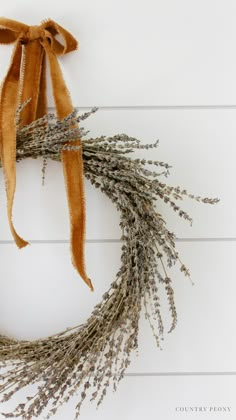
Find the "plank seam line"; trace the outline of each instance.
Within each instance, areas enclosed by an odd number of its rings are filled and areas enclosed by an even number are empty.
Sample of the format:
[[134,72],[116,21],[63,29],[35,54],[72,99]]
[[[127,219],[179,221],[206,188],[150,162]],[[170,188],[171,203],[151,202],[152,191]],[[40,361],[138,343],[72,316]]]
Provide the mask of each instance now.
[[[219,105],[126,105],[122,105],[118,106],[114,105],[108,106],[102,106],[97,105],[96,107],[100,110],[105,111],[112,111],[117,110],[115,111],[136,110],[168,110],[223,110],[236,110],[236,105],[231,105],[227,104],[223,105],[217,104]],[[90,110],[95,106],[75,106],[79,111],[86,110]],[[47,108],[52,112],[56,108],[52,107]]]
[[169,377],[176,376],[236,376],[236,372],[232,371],[233,372],[228,371],[226,372],[144,372],[130,373],[126,373],[125,376],[130,377],[150,377],[167,376],[171,376]]
[[[194,242],[192,243],[201,242],[234,242],[236,241],[236,237],[226,238],[222,238],[218,237],[220,238],[176,238],[176,242]],[[70,241],[66,239],[47,239],[49,240],[43,239],[29,239],[29,242],[33,244],[69,244]],[[86,243],[99,243],[120,243],[123,242],[119,239],[88,239],[87,238]],[[14,240],[0,240],[0,245],[9,244],[14,244]]]

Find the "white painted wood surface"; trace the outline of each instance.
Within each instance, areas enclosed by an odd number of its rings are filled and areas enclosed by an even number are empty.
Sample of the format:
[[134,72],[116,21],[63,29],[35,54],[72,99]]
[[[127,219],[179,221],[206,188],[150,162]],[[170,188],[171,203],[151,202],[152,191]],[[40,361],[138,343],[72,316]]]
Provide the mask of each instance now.
[[[236,237],[236,219],[233,215],[236,204],[236,197],[233,192],[233,185],[231,181],[236,175],[234,150],[236,135],[236,110],[140,110],[98,111],[84,122],[83,126],[90,131],[90,135],[94,137],[104,134],[111,135],[123,132],[139,138],[144,142],[149,143],[159,139],[160,143],[158,148],[151,151],[142,151],[141,155],[153,159],[162,160],[169,163],[172,167],[170,175],[167,179],[163,176],[162,181],[170,184],[183,186],[196,195],[218,197],[222,200],[217,206],[213,207],[209,205],[200,204],[187,199],[180,204],[194,219],[193,226],[178,218],[176,214],[160,201],[157,205],[165,213],[169,228],[179,237],[208,238],[206,237],[221,238]],[[29,239],[69,239],[69,232],[67,206],[63,175],[60,163],[48,162],[46,173],[45,185],[42,187],[42,161],[33,161],[29,160],[19,164],[17,168],[17,189],[15,198],[14,217],[16,225],[23,236]],[[86,181],[87,221],[87,239],[120,239],[119,217],[113,204]],[[5,240],[11,239],[6,217],[4,187],[0,192],[0,204],[1,218],[0,222],[1,238]],[[226,134],[226,127],[230,127]],[[3,181],[1,177],[1,186]]]
[[[158,418],[165,420],[181,420],[184,418],[188,418],[196,420],[226,420],[235,418],[235,412],[232,408],[235,403],[235,390],[236,382],[235,377],[230,376],[220,377],[191,377],[187,376],[177,377],[149,377],[135,376],[124,378],[120,385],[119,390],[115,393],[111,392],[106,398],[106,402],[96,410],[96,405],[88,402],[82,409],[80,418],[84,420],[102,420],[111,418],[115,420],[125,419],[136,420],[147,418],[151,420],[155,420]],[[73,406],[76,404],[76,398],[61,409],[61,413],[54,417],[58,420],[72,419]],[[189,408],[206,407],[207,412],[189,412]],[[215,406],[215,401],[218,401],[218,406]],[[188,411],[179,411],[183,409],[188,409]],[[229,406],[230,411],[226,410]]]
[[[99,410],[87,404],[81,416],[81,420],[135,419],[140,420],[147,417],[151,420],[208,419],[235,420],[235,357],[236,345],[234,321],[236,314],[234,299],[235,295],[236,209],[235,179],[236,97],[235,19],[236,5],[233,0],[200,0],[196,2],[185,0],[119,0],[102,0],[98,2],[85,0],[49,1],[34,3],[28,0],[10,0],[1,5],[1,15],[35,25],[45,18],[50,17],[72,32],[80,42],[80,50],[59,59],[75,105],[83,111],[83,107],[100,106],[100,110],[83,123],[91,135],[125,133],[138,137],[144,142],[160,141],[159,148],[150,157],[166,161],[173,167],[166,182],[185,187],[191,192],[205,196],[218,196],[222,201],[215,207],[198,204],[187,200],[182,205],[193,216],[194,224],[190,227],[159,202],[157,207],[164,214],[169,226],[183,241],[176,244],[192,274],[194,287],[174,268],[172,275],[174,280],[179,322],[175,331],[164,340],[162,352],[157,349],[145,320],[141,319],[139,356],[134,358],[128,372],[132,376],[126,377],[115,395],[110,395]],[[95,286],[95,293],[91,294],[70,265],[68,216],[61,165],[50,161],[46,174],[46,186],[41,185],[41,162],[28,160],[18,165],[14,217],[18,232],[33,243],[29,248],[20,251],[12,244],[6,218],[4,184],[0,173],[0,326],[3,331],[18,337],[31,339],[49,334],[84,321],[112,280],[120,265],[120,243],[114,243],[120,236],[118,215],[110,201],[86,182],[87,214],[87,266]],[[6,71],[12,47],[0,45],[0,80]],[[230,407],[230,412],[216,411],[183,413],[175,407]],[[73,400],[54,419],[73,419]],[[49,106],[54,106],[50,96]]]
[[[134,356],[128,372],[171,372],[236,371],[236,364],[235,360],[236,344],[233,333],[236,314],[234,300],[235,280],[233,262],[236,249],[236,245],[228,242],[184,242],[176,244],[181,258],[191,270],[191,276],[194,286],[176,267],[168,272],[172,276],[179,321],[176,330],[171,334],[167,334],[171,321],[168,313],[165,292],[161,290],[161,300],[166,332],[161,351],[157,349],[148,324],[144,317],[140,323],[140,342],[139,357]],[[34,244],[20,252],[12,245],[0,245],[1,263],[1,277],[2,291],[0,297],[0,326],[3,331],[22,339],[31,339],[49,335],[84,322],[93,308],[108,288],[120,266],[120,244],[99,243],[88,243],[86,249],[87,263],[95,290],[93,294],[77,275],[70,263],[69,244]]]
[[[11,0],[1,5],[1,14],[15,18],[29,24],[36,24],[46,17],[54,19],[70,30],[80,41],[80,52],[63,58],[63,69],[75,103],[80,106],[157,105],[236,104],[236,82],[235,78],[236,68],[236,59],[234,54],[236,30],[235,25],[236,6],[234,0],[212,0],[195,2],[187,0],[157,0],[119,0],[104,0],[89,2],[85,0],[67,0],[66,4],[55,0],[33,3],[29,0],[24,0],[20,3],[16,0]],[[1,77],[6,66],[1,64]]]

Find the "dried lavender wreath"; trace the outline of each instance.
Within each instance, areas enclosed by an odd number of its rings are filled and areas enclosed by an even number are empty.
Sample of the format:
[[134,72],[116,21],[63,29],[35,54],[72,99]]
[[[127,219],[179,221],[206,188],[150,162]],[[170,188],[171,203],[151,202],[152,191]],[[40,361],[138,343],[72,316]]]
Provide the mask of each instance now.
[[[181,261],[175,248],[175,236],[167,229],[164,219],[156,210],[156,202],[162,200],[187,221],[192,222],[188,214],[176,203],[186,197],[205,203],[214,204],[218,199],[203,198],[190,194],[184,189],[169,186],[159,180],[161,175],[168,175],[169,165],[163,162],[141,159],[132,159],[128,154],[137,149],[152,149],[157,147],[157,141],[153,144],[141,144],[139,140],[123,134],[110,137],[86,138],[88,133],[82,128],[75,128],[75,122],[81,122],[97,109],[93,108],[90,112],[78,116],[76,110],[61,122],[51,113],[27,126],[18,129],[17,140],[17,161],[27,158],[43,158],[43,178],[44,180],[47,159],[60,160],[61,151],[70,148],[65,144],[69,140],[78,139],[78,135],[83,139],[82,143],[85,177],[97,188],[107,195],[120,213],[120,225],[122,230],[121,267],[109,289],[103,296],[102,301],[96,305],[87,321],[83,324],[46,338],[34,341],[19,341],[0,334],[0,366],[3,370],[0,389],[2,396],[2,402],[6,402],[19,390],[32,384],[37,384],[36,394],[27,397],[25,402],[20,404],[10,413],[2,413],[6,418],[17,417],[28,419],[40,416],[45,410],[47,419],[56,413],[59,407],[73,396],[78,394],[78,402],[75,409],[75,419],[79,416],[82,403],[88,395],[100,405],[110,386],[115,390],[130,363],[131,354],[138,346],[138,335],[140,314],[143,308],[158,347],[164,335],[164,328],[160,304],[160,288],[164,288],[168,297],[171,325],[168,332],[174,331],[177,321],[177,315],[171,278],[166,270],[177,262],[185,275],[189,277],[189,271]],[[160,168],[160,172],[147,168],[147,164]],[[20,122],[21,106],[17,117]]]

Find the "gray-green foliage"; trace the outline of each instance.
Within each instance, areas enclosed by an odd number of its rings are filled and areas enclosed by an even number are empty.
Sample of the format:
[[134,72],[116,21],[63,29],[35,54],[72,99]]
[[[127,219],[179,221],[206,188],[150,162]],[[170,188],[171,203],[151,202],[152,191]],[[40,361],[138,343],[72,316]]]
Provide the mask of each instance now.
[[[158,347],[164,335],[164,323],[162,317],[160,302],[160,289],[164,288],[167,294],[171,321],[169,332],[175,328],[177,321],[177,315],[171,278],[167,271],[176,262],[180,264],[180,270],[189,277],[189,271],[180,260],[175,248],[175,236],[168,230],[162,215],[158,213],[156,206],[161,199],[183,218],[191,222],[191,218],[180,207],[178,202],[187,197],[206,203],[214,204],[219,200],[196,197],[179,187],[170,187],[160,179],[160,175],[168,175],[169,167],[166,163],[130,157],[130,153],[137,149],[151,149],[157,147],[157,142],[153,144],[143,145],[136,139],[123,134],[110,137],[87,138],[88,133],[83,130],[75,127],[75,121],[80,122],[97,109],[78,117],[76,111],[61,122],[53,115],[48,115],[28,126],[19,129],[17,140],[17,161],[27,158],[44,158],[43,173],[44,178],[47,159],[60,160],[61,150],[76,150],[77,146],[73,146],[73,141],[82,137],[84,172],[87,179],[109,197],[120,213],[120,224],[122,231],[121,266],[108,291],[104,294],[101,302],[96,305],[89,318],[84,324],[47,338],[34,341],[19,341],[0,335],[0,361],[5,373],[1,376],[2,384],[0,388],[3,402],[8,400],[20,389],[30,384],[38,384],[37,393],[28,397],[24,403],[18,405],[14,412],[5,414],[5,417],[18,417],[22,419],[29,419],[39,416],[46,409],[47,418],[56,413],[57,409],[79,391],[78,402],[75,411],[75,417],[79,416],[81,405],[88,394],[99,405],[106,394],[108,387],[116,388],[130,363],[131,354],[138,346],[139,321],[142,308],[151,327]],[[70,145],[66,144],[70,139]]]

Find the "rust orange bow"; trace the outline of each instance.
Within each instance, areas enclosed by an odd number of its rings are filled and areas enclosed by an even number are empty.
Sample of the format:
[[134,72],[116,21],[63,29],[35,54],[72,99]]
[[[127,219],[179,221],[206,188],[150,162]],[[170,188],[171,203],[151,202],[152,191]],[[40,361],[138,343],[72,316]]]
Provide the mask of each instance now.
[[[5,44],[15,43],[14,49],[10,65],[2,84],[0,103],[0,153],[5,179],[7,199],[7,210],[10,229],[17,246],[21,248],[29,244],[18,235],[13,225],[12,216],[13,203],[16,183],[16,111],[20,103],[30,99],[30,103],[22,110],[21,121],[22,125],[28,124],[47,113],[45,58],[48,59],[55,105],[58,118],[62,119],[73,111],[73,106],[56,55],[63,55],[77,48],[77,42],[71,34],[52,20],[44,21],[40,26],[29,26],[20,22],[2,17],[0,17],[0,43]],[[78,147],[78,150],[63,150],[61,155],[67,193],[71,231],[71,251],[73,264],[83,279],[93,291],[92,284],[86,273],[84,258],[85,223],[85,207],[83,173],[82,147]],[[58,34],[63,38],[64,46],[54,37]],[[81,146],[81,141],[79,137],[74,144]]]

